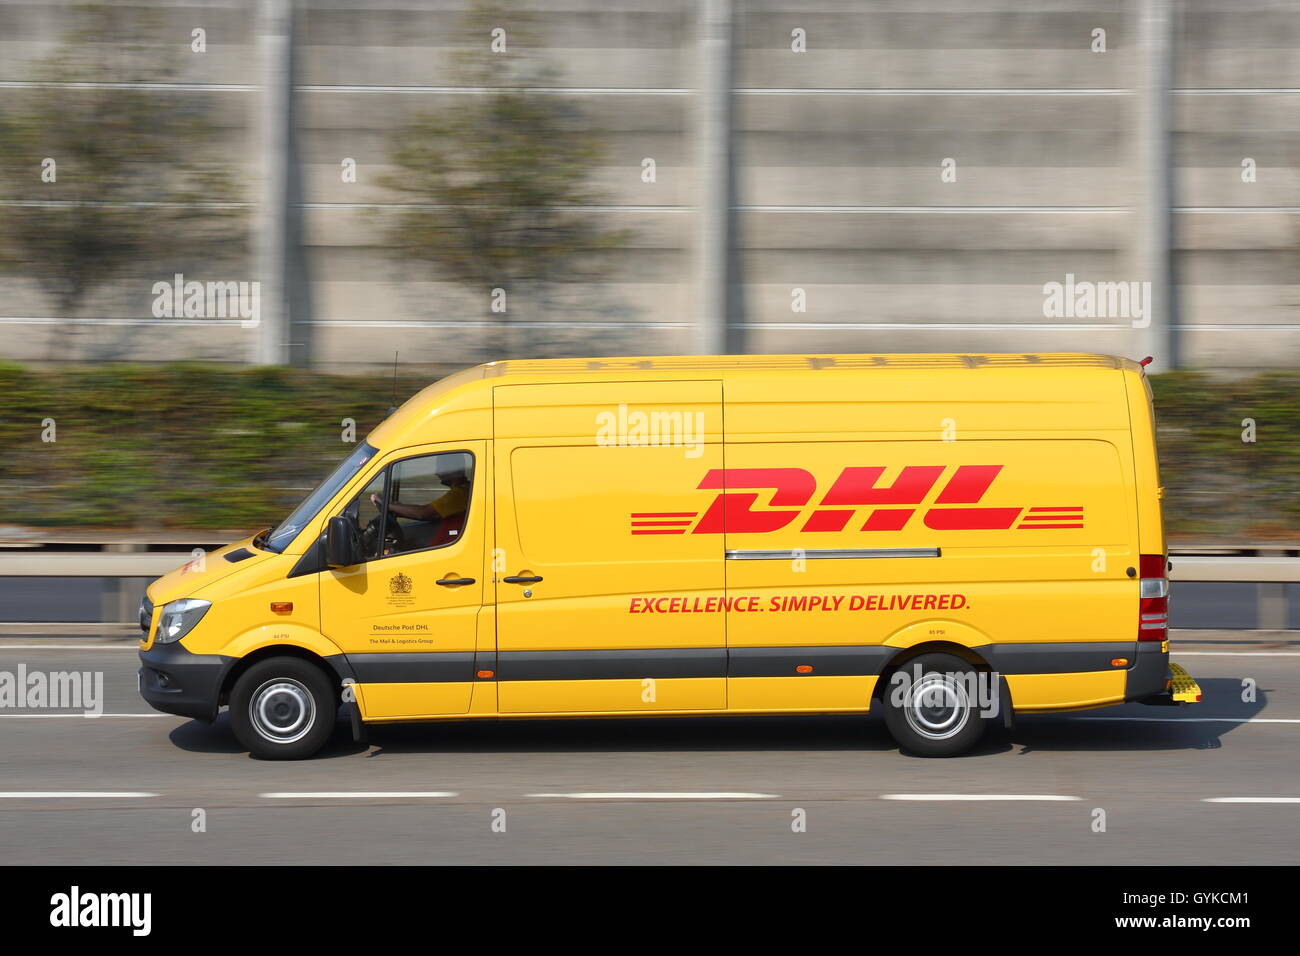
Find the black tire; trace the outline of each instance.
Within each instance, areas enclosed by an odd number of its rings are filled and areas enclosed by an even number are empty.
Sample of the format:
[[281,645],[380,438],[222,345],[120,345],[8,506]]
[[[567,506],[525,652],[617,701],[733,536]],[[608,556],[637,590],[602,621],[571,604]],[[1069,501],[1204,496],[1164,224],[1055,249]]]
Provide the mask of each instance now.
[[[881,694],[885,723],[891,735],[904,751],[920,756],[945,757],[965,753],[976,744],[994,718],[981,715],[982,706],[975,688],[988,685],[989,676],[967,662],[951,654],[932,652],[922,654],[908,661],[891,674]],[[1000,691],[995,684],[989,692],[996,694]]]
[[237,679],[229,698],[229,714],[235,737],[255,756],[262,759],[281,760],[303,759],[316,753],[331,736],[337,719],[338,701],[333,682],[321,668],[308,661],[292,657],[274,657],[255,663]]

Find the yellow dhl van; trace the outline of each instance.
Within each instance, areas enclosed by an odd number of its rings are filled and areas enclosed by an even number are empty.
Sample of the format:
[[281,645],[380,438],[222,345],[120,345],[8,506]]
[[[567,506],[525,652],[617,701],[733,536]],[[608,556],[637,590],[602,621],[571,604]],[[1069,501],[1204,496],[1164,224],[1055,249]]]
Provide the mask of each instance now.
[[261,758],[305,758],[325,743],[343,706],[359,739],[364,723],[465,718],[882,712],[894,739],[914,754],[949,755],[968,750],[989,724],[1016,714],[1064,711],[1135,701],[1166,703],[1200,700],[1196,684],[1168,660],[1166,563],[1150,388],[1138,363],[1098,354],[676,357],[498,362],[459,372],[423,390],[382,422],[282,524],[205,556],[152,583],[141,606],[141,694],[157,710],[212,721],[224,705],[238,740]]

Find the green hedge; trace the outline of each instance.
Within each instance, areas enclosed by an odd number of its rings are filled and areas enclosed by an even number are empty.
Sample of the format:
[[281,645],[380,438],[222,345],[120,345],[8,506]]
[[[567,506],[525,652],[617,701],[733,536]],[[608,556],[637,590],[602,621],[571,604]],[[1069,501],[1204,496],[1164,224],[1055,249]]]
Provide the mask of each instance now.
[[[1165,515],[1170,536],[1241,543],[1300,539],[1300,372],[1285,371],[1222,380],[1197,372],[1177,372],[1153,376],[1162,480],[1166,488]],[[1244,420],[1254,421],[1254,442],[1243,441]]]
[[[394,384],[391,375],[336,377],[279,368],[231,369],[193,363],[162,366],[114,366],[45,371],[0,364],[0,439],[6,452],[0,463],[0,524],[36,526],[70,526],[143,531],[171,528],[251,529],[278,522],[353,446],[342,441],[344,418],[356,420],[356,440],[362,440],[393,404]],[[396,386],[399,403],[428,382],[400,379]],[[42,420],[55,419],[56,442],[42,442]]]
[[[395,391],[390,376],[331,376],[286,369],[234,369],[195,364],[38,370],[0,363],[0,524],[150,531],[166,529],[253,529],[279,520],[352,447],[341,440],[343,418],[354,418],[359,440],[383,417]],[[1296,493],[1300,464],[1300,373],[1286,371],[1220,382],[1201,373],[1183,372],[1154,376],[1168,530],[1177,537],[1239,542],[1300,537],[1300,497]],[[408,378],[397,382],[399,403],[428,382]],[[1257,442],[1242,442],[1243,418],[1257,422]],[[56,442],[41,441],[41,421],[55,419]]]

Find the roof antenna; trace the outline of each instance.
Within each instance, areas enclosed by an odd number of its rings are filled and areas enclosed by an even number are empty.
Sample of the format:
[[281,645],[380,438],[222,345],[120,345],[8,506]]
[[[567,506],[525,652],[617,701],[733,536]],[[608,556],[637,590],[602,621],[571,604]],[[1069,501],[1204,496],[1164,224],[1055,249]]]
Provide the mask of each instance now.
[[396,401],[397,395],[397,376],[398,350],[395,350],[394,357],[393,383],[392,394],[392,404],[389,409],[386,416],[390,416],[397,411]]

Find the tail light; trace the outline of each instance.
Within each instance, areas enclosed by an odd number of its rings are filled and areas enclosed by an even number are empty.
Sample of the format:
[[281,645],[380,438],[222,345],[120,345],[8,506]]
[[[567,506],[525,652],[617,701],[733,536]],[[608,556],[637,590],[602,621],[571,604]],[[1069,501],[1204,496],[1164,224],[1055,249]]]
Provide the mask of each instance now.
[[1166,561],[1165,556],[1142,554],[1139,561],[1140,579],[1140,594],[1138,642],[1162,642],[1167,639],[1169,582],[1166,573]]

